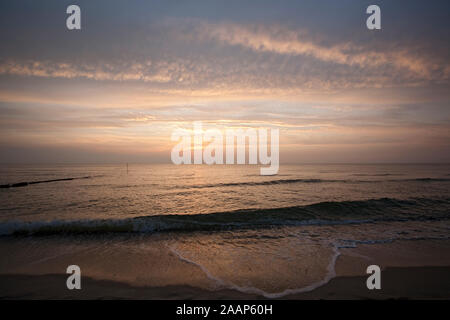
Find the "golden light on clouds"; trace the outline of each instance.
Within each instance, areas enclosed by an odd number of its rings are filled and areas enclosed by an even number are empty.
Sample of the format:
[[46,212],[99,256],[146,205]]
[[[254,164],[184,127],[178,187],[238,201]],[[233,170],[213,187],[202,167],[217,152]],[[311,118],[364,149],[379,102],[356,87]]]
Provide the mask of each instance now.
[[369,154],[376,159],[380,151],[372,152],[370,146],[398,146],[407,150],[420,150],[430,145],[446,149],[448,142],[450,60],[446,59],[444,47],[429,51],[432,45],[411,41],[400,44],[392,38],[379,42],[356,37],[341,38],[300,26],[287,25],[282,22],[247,22],[224,19],[213,23],[209,19],[173,18],[152,21],[135,32],[143,37],[132,38],[128,32],[122,42],[114,47],[120,51],[102,50],[111,44],[101,37],[96,40],[103,44],[95,48],[96,42],[91,39],[92,50],[100,52],[77,56],[61,49],[42,49],[32,56],[13,54],[0,56],[0,72],[1,144],[5,146],[59,148],[88,149],[93,153],[98,152],[123,154],[132,159],[133,155],[149,154],[168,152],[174,143],[170,141],[171,132],[179,127],[190,128],[193,121],[201,121],[207,125],[219,128],[279,127],[281,147],[290,162],[310,146],[323,147],[335,154],[338,146],[366,146]]

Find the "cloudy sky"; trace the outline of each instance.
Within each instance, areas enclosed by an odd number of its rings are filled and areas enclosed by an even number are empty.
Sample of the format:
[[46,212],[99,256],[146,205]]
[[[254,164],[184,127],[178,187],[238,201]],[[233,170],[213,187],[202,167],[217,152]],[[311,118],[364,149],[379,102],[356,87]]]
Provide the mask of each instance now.
[[[212,127],[275,127],[280,129],[280,162],[450,162],[450,1],[321,1],[220,1],[216,0],[194,1],[31,1],[17,0],[0,2],[0,162],[168,162],[174,142],[169,140],[174,129],[192,127],[192,121],[199,120]],[[66,7],[77,3],[81,9],[82,31],[69,31],[66,27]],[[373,31],[366,28],[366,7],[376,3],[381,7],[382,29]]]

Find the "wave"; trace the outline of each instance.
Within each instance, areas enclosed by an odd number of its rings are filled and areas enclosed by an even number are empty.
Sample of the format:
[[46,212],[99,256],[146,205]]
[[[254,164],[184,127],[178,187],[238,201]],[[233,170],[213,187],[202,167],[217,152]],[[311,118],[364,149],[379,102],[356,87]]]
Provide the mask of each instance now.
[[226,187],[231,186],[247,186],[270,185],[282,184],[297,183],[309,183],[332,182],[343,182],[346,180],[333,180],[311,179],[277,179],[279,180],[256,181],[252,181],[236,182],[228,183],[208,184],[198,185],[186,186],[186,188],[200,189],[203,188]]
[[[342,179],[283,179],[260,181],[248,181],[238,182],[224,183],[212,184],[194,185],[177,187],[183,189],[192,189],[215,188],[219,187],[242,186],[252,186],[275,185],[285,184],[304,183],[371,183],[394,182],[441,182],[450,181],[450,178],[413,178],[411,179],[401,179],[379,180],[364,180]],[[392,173],[387,175],[393,175]],[[380,176],[378,175],[372,175],[375,176]]]
[[28,182],[21,182],[10,184],[6,184],[0,185],[0,188],[7,188],[22,187],[30,185],[38,184],[55,182],[62,181],[67,181],[83,179],[87,179],[94,178],[91,176],[86,176],[82,177],[77,177],[63,178],[47,180],[34,181]]
[[[443,182],[450,181],[450,178],[430,178],[426,177],[426,178],[401,179],[381,180],[363,180],[341,179],[306,179],[302,178],[298,179],[283,179],[260,181],[249,181],[225,183],[194,185],[178,186],[177,189],[194,189],[213,188],[222,187],[245,186],[253,186],[276,185],[302,183],[370,183],[393,182]],[[82,177],[75,177],[36,181],[7,184],[0,185],[0,188],[13,188],[45,183],[76,180],[83,179],[89,179],[102,176],[86,176]],[[395,174],[376,174],[370,176],[389,176]],[[127,188],[131,186],[115,186],[115,188]],[[147,184],[150,186],[159,186],[159,184]],[[367,176],[363,174],[354,174],[361,176]],[[136,187],[140,185],[132,185]]]
[[370,223],[380,221],[410,221],[443,220],[450,219],[450,198],[440,199],[426,199],[422,198],[403,200],[387,198],[356,201],[324,202],[309,205],[278,208],[248,209],[204,214],[182,215],[167,215],[145,216],[122,219],[57,221],[17,222],[13,221],[0,223],[0,235],[30,235],[104,233],[152,233],[166,231],[178,231],[182,232],[203,231],[226,230],[238,228],[264,228],[280,226],[355,224]]
[[[446,178],[417,178],[413,179],[407,179],[401,180],[400,181],[404,181],[406,182],[410,181],[425,182],[441,182],[450,181],[450,179]],[[392,181],[398,181],[400,180],[391,180]]]
[[362,173],[358,174],[353,174],[353,176],[400,176],[404,174],[392,173],[387,173],[371,174],[365,174]]
[[304,287],[296,288],[289,288],[279,292],[267,292],[254,286],[241,286],[231,282],[227,281],[215,276],[205,267],[203,265],[185,257],[174,247],[169,247],[172,253],[179,259],[185,262],[193,265],[197,267],[211,280],[216,284],[217,288],[223,287],[245,293],[261,295],[269,299],[281,298],[287,295],[309,292],[328,283],[332,279],[336,276],[335,266],[337,259],[341,254],[338,248],[333,245],[333,254],[327,267],[327,272],[323,279],[320,280]]

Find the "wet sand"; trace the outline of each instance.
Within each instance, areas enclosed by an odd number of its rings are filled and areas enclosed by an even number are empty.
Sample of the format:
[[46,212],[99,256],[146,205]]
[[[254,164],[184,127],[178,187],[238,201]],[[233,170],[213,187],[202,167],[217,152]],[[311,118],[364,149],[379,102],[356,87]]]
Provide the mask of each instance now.
[[[386,243],[359,244],[355,247],[341,247],[335,251],[336,262],[329,262],[332,256],[318,246],[313,246],[302,257],[311,258],[292,260],[293,264],[284,266],[289,273],[281,271],[284,265],[263,263],[270,260],[247,260],[250,264],[242,264],[240,255],[227,257],[209,244],[196,246],[186,238],[176,242],[179,247],[183,244],[198,251],[197,260],[205,254],[202,248],[210,248],[217,257],[210,258],[213,267],[222,267],[211,274],[209,269],[198,263],[192,263],[186,258],[181,258],[167,246],[166,236],[129,238],[124,236],[108,238],[103,242],[97,237],[87,239],[54,237],[44,238],[4,238],[0,245],[0,255],[8,258],[0,260],[0,299],[263,299],[268,297],[284,299],[450,299],[450,241],[442,239],[412,240],[402,240]],[[66,285],[66,267],[76,261],[82,267],[81,290],[67,290]],[[373,264],[379,265],[381,269],[381,290],[368,290],[365,282],[369,276],[366,272],[367,267]],[[329,266],[328,280],[318,283],[313,277],[318,268],[323,268]],[[269,291],[247,290],[262,287],[269,282],[273,289]],[[270,294],[293,288],[297,293]],[[300,282],[309,279],[305,286],[298,286],[294,281]],[[232,276],[241,284],[249,286],[236,286]],[[323,256],[319,257],[319,248]],[[279,288],[282,282],[284,287]]]
[[[186,286],[146,287],[136,287],[123,283],[106,280],[99,280],[83,277],[81,290],[69,290],[65,287],[66,275],[0,275],[0,299],[201,299],[265,299],[262,296],[244,293],[230,289],[212,291]],[[382,270],[382,288],[378,290],[368,290],[365,283],[367,277],[363,276],[339,277],[334,278],[328,283],[310,292],[286,296],[281,299],[417,299],[450,299],[450,267],[393,267]]]

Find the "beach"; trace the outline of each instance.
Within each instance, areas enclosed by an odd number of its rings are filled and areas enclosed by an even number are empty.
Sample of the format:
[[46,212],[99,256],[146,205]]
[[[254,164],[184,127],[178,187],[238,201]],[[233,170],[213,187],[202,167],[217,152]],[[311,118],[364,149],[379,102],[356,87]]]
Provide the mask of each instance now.
[[[302,300],[335,299],[450,299],[450,242],[441,243],[417,240],[412,243],[388,244],[381,245],[376,248],[362,248],[355,250],[344,249],[337,261],[335,268],[337,274],[326,283],[314,289],[299,293],[287,294],[276,299]],[[4,274],[0,275],[0,299],[157,299],[170,300],[174,299],[201,300],[216,299],[251,300],[268,298],[260,294],[248,293],[226,287],[211,289],[201,288],[186,284],[174,284],[162,286],[139,285],[136,281],[121,281],[107,280],[111,276],[106,274],[94,278],[82,275],[82,290],[68,290],[65,285],[68,275],[62,273],[56,274],[46,273],[41,270],[43,274],[36,275],[31,272]],[[382,288],[378,290],[368,290],[366,286],[367,276],[365,270],[368,254],[373,259],[384,258],[383,262],[382,279]],[[404,250],[400,250],[408,248],[419,253],[413,260]],[[152,273],[147,277],[154,277],[159,275]],[[392,254],[396,255],[398,259],[392,259]],[[128,264],[133,264],[133,260],[128,260]],[[154,259],[162,258],[154,256]]]
[[[131,166],[128,172],[119,167],[110,165],[92,166],[26,167],[3,168],[2,185],[9,185],[0,190],[3,206],[0,210],[0,255],[5,258],[0,261],[0,296],[5,299],[110,299],[114,298],[129,299],[448,299],[450,256],[450,210],[448,166],[412,165],[323,165],[283,166],[278,176],[259,176],[258,167],[234,166],[219,167],[155,165]],[[70,290],[66,288],[67,267],[77,265],[81,272],[82,290]],[[381,289],[368,290],[366,268],[372,264],[381,267]]]

